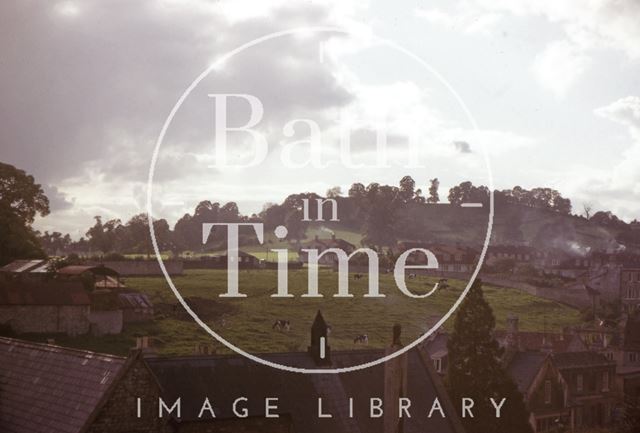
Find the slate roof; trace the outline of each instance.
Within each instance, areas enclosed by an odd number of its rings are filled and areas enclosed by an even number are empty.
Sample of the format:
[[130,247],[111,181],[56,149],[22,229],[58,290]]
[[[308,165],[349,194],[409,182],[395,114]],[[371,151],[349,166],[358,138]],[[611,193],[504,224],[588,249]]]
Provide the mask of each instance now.
[[46,282],[29,283],[23,282],[7,282],[0,284],[0,305],[90,305],[89,295],[84,289],[81,283],[75,282],[46,281]]
[[424,342],[423,346],[428,353],[432,356],[437,357],[445,356],[448,352],[447,344],[448,342],[448,334],[444,333],[437,333],[436,335],[426,339]]
[[125,365],[125,358],[43,344],[34,343],[0,337],[0,430],[4,433],[74,433],[80,431],[111,386]]
[[118,299],[121,307],[127,309],[134,309],[138,308],[147,309],[153,308],[153,305],[149,299],[146,294],[131,292],[133,293],[124,293],[118,294]]
[[[309,374],[291,373],[258,364],[238,355],[167,358],[146,358],[147,362],[169,399],[182,398],[182,420],[195,421],[204,398],[209,397],[217,419],[233,418],[231,410],[233,400],[241,395],[248,398],[247,407],[251,416],[264,415],[264,397],[278,397],[278,412],[291,417],[294,431],[309,433],[374,433],[383,431],[383,418],[370,418],[368,406],[370,397],[384,397],[384,366],[380,365],[352,372],[339,374]],[[450,404],[443,388],[424,353],[414,349],[409,352],[408,379],[408,396],[412,402],[411,418],[405,418],[405,433],[421,433],[431,431],[440,433],[459,432],[456,415],[459,408],[454,409]],[[331,355],[333,367],[345,367],[376,359],[384,355],[382,350],[333,351]],[[300,367],[317,368],[308,353],[281,353],[261,355],[270,361]],[[447,418],[443,419],[438,416],[426,417],[436,395],[443,405]],[[334,418],[317,418],[317,397],[323,397],[323,411],[332,413]],[[354,418],[348,416],[348,397],[354,397]]]
[[38,259],[27,259],[25,260],[16,260],[0,268],[0,272],[13,273],[31,272],[35,270],[42,273],[42,269],[47,267],[48,263],[48,260]]
[[[574,347],[582,347],[586,350],[586,346],[579,341],[579,337],[572,335],[567,335],[556,333],[535,332],[525,331],[518,331],[517,336],[517,341],[519,349],[523,351],[534,351],[549,350],[555,353],[564,352],[572,349],[572,342]],[[498,341],[501,346],[505,346],[508,332],[503,330],[494,331],[494,338]]]
[[552,354],[554,363],[558,369],[579,368],[615,365],[615,362],[607,360],[605,356],[599,353],[587,351],[583,351],[579,352],[568,352]]
[[513,354],[507,366],[507,371],[517,385],[518,389],[522,394],[526,393],[538,373],[544,364],[549,355],[541,352],[527,351],[529,352],[517,352]]

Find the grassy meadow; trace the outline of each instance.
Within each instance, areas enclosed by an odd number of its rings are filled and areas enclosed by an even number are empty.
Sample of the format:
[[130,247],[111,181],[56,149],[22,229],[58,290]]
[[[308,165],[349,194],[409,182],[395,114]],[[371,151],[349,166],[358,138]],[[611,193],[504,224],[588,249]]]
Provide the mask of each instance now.
[[[382,347],[390,343],[392,325],[396,323],[403,325],[403,340],[408,343],[424,332],[449,309],[464,287],[463,281],[451,281],[448,289],[438,290],[430,297],[423,299],[408,298],[398,290],[391,275],[380,275],[380,291],[386,298],[362,298],[367,291],[367,278],[354,279],[354,274],[350,274],[349,283],[353,298],[334,298],[337,288],[337,273],[327,269],[320,270],[319,286],[324,298],[305,298],[299,296],[307,291],[307,269],[289,271],[289,290],[293,298],[270,298],[276,291],[277,271],[265,270],[240,270],[240,292],[248,295],[244,299],[220,299],[218,295],[226,291],[226,270],[189,270],[182,276],[175,277],[174,282],[182,295],[203,321],[229,341],[251,352],[305,351],[309,340],[309,330],[318,308],[332,328],[329,343],[333,350],[354,349],[353,338],[360,334],[368,334],[369,347]],[[162,277],[126,278],[126,286],[148,294],[155,305],[155,321],[147,323],[128,326],[124,333],[116,336],[65,338],[57,340],[60,344],[125,355],[135,343],[135,336],[149,335],[160,354],[181,355],[193,354],[198,343],[212,343],[219,353],[227,353],[227,349],[203,331],[183,309]],[[577,310],[557,303],[532,296],[522,291],[485,285],[484,293],[494,311],[498,329],[504,328],[508,314],[513,313],[519,316],[521,330],[560,332],[562,327],[579,322]],[[433,287],[436,279],[419,276],[406,282],[415,294],[425,293]],[[291,321],[291,330],[287,332],[272,330],[272,324],[277,318]],[[453,316],[444,326],[450,328],[453,322]]]

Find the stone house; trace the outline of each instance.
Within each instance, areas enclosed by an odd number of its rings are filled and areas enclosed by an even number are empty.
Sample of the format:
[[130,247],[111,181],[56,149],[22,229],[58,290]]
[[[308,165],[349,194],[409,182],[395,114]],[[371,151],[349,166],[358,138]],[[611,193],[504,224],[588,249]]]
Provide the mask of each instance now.
[[570,423],[572,430],[576,429],[609,426],[613,421],[612,416],[618,400],[615,380],[616,364],[599,353],[589,351],[587,352],[569,352],[552,354],[553,363],[560,373],[567,386],[565,393],[565,404],[570,412]]
[[25,333],[62,333],[72,336],[86,334],[90,327],[89,316],[91,303],[88,294],[84,289],[81,283],[52,281],[30,283],[12,281],[0,283],[0,324],[8,325],[12,331],[18,334]]
[[[0,423],[3,433],[24,433],[45,432],[68,433],[167,433],[173,431],[169,421],[157,418],[157,403],[162,391],[138,351],[127,358],[0,337],[0,397]],[[144,397],[149,410],[141,411],[141,417],[136,417],[136,397]]]
[[527,409],[530,413],[529,421],[534,432],[544,432],[570,426],[571,413],[565,404],[565,397],[567,386],[563,378],[553,363],[550,355],[542,352],[534,351],[525,351],[521,352],[509,352],[505,357],[504,363],[507,371],[514,381],[522,395]]

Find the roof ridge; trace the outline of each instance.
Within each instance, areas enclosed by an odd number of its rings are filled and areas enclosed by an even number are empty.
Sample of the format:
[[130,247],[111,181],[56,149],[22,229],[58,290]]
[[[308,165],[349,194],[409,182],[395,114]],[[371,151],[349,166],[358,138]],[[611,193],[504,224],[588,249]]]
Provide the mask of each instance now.
[[82,354],[89,354],[102,357],[114,359],[124,360],[128,359],[126,357],[110,354],[81,349],[74,348],[51,344],[18,339],[14,338],[0,336],[0,343],[6,342],[6,343],[43,350],[49,349],[61,349],[67,352],[73,352],[79,355]]

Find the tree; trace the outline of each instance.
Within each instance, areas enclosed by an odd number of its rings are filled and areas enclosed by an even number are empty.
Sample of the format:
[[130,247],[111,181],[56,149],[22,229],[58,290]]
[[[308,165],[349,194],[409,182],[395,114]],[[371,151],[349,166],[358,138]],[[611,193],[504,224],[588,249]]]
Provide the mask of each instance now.
[[437,203],[440,201],[438,191],[440,183],[438,178],[430,179],[429,196],[427,199],[427,203]]
[[399,183],[399,191],[400,199],[405,203],[412,201],[414,197],[415,193],[415,182],[411,176],[404,176]]
[[451,204],[460,205],[463,203],[484,203],[488,202],[489,194],[489,189],[485,186],[476,187],[469,181],[465,181],[450,189],[448,199]]
[[6,163],[0,163],[0,265],[8,263],[19,258],[41,258],[45,256],[44,252],[41,247],[36,233],[31,227],[36,215],[45,216],[49,213],[49,202],[40,185],[36,183],[33,177],[24,171]]
[[101,251],[103,254],[114,250],[119,240],[122,239],[122,227],[120,219],[112,219],[103,224],[101,216],[94,216],[95,223],[86,233],[90,247],[95,250]]
[[585,218],[588,220],[590,219],[592,210],[592,204],[587,202],[586,202],[584,203],[583,204],[583,210]]
[[[532,431],[528,421],[528,414],[521,395],[513,381],[504,370],[501,365],[502,350],[493,337],[495,319],[491,308],[483,297],[481,283],[478,279],[472,286],[459,309],[454,322],[454,329],[448,341],[449,364],[446,381],[452,400],[459,401],[465,397],[471,398],[476,402],[473,411],[474,417],[463,418],[462,421],[467,433],[510,433],[514,432],[523,433]],[[501,418],[496,418],[494,406],[488,401],[491,396],[497,403],[506,398],[501,410]]]
[[326,191],[326,197],[329,198],[333,198],[340,197],[342,194],[342,190],[340,186],[335,186]]

